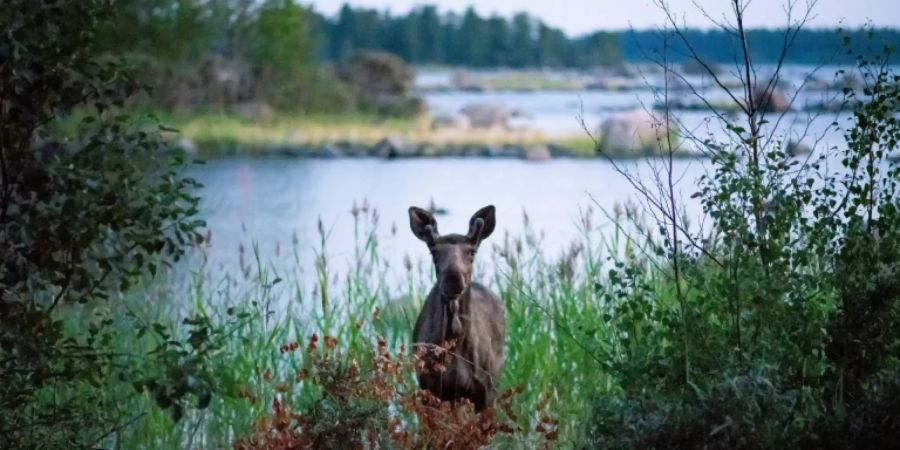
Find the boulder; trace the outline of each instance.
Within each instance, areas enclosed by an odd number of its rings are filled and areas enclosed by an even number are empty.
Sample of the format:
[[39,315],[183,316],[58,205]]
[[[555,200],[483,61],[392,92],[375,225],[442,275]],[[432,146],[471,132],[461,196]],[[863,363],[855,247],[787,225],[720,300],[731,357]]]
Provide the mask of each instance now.
[[759,109],[767,111],[780,113],[789,111],[791,108],[791,101],[784,91],[776,87],[766,89],[766,84],[760,84],[754,91],[754,102]]
[[580,158],[586,156],[577,152],[568,147],[560,145],[554,144],[548,144],[547,148],[549,149],[551,155],[555,158]]
[[525,150],[525,158],[529,161],[546,161],[552,159],[551,153],[547,146],[538,146],[536,147],[530,147]]
[[507,107],[501,104],[485,103],[477,103],[466,106],[459,112],[468,118],[473,128],[490,128],[499,127],[504,128],[508,127],[508,121],[513,114]]
[[432,121],[432,129],[452,129],[465,130],[471,128],[471,122],[467,116],[460,114],[437,114]]
[[417,152],[416,147],[407,143],[400,138],[395,136],[391,136],[382,139],[374,145],[372,152],[374,156],[381,158],[396,158],[416,156]]
[[410,97],[414,81],[414,70],[398,56],[385,52],[365,51],[354,54],[338,65],[337,76],[347,85],[356,98],[361,104],[382,113],[399,114],[413,114],[418,113],[423,105],[420,100]]
[[470,73],[465,71],[458,71],[453,74],[452,80],[452,84],[455,89],[470,92],[481,92],[486,90],[484,84]]
[[629,153],[653,153],[658,152],[660,143],[666,136],[666,126],[645,109],[637,109],[614,114],[602,122],[600,128],[600,139],[599,151],[610,154]]
[[513,145],[509,145],[499,146],[494,145],[487,147],[489,157],[498,158],[524,158],[524,152],[522,148],[518,146]]
[[329,159],[340,158],[344,156],[344,152],[335,146],[331,145],[327,145],[321,149],[318,155],[320,158]]

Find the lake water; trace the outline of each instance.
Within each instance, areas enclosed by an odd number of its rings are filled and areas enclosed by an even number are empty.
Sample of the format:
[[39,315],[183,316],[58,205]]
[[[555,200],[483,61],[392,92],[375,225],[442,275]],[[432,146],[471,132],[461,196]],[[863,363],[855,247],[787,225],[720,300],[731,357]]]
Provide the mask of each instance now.
[[[328,255],[333,268],[343,272],[354,259],[354,225],[353,206],[367,204],[377,212],[376,234],[380,253],[399,269],[408,255],[414,262],[428,255],[425,247],[409,230],[407,208],[412,205],[426,207],[432,203],[447,210],[447,214],[437,216],[440,232],[466,232],[469,218],[479,208],[492,203],[497,209],[497,229],[486,245],[502,242],[505,233],[521,237],[525,227],[523,213],[527,213],[530,227],[541,239],[540,246],[552,255],[561,253],[580,233],[580,218],[589,208],[593,210],[593,224],[602,228],[610,223],[599,209],[611,211],[616,203],[635,198],[633,189],[608,161],[563,159],[546,162],[533,162],[509,159],[475,159],[455,158],[400,160],[359,159],[318,160],[314,159],[234,158],[211,161],[190,173],[205,185],[201,209],[212,233],[212,244],[208,251],[210,267],[216,271],[238,271],[239,246],[244,246],[249,260],[250,249],[256,244],[263,261],[285,271],[299,270],[292,250],[297,249],[300,266],[306,274],[311,274],[315,251],[320,247],[319,220],[328,236]],[[689,215],[699,215],[698,205],[688,199],[696,189],[695,180],[705,169],[703,160],[680,160],[675,162],[675,171],[682,180],[679,189],[687,203]],[[646,175],[650,161],[624,163],[633,170]],[[360,219],[362,230],[373,222]]]
[[[430,111],[434,113],[456,113],[467,105],[483,103],[501,104],[521,114],[510,121],[512,127],[537,129],[550,136],[570,136],[584,133],[584,126],[593,133],[598,129],[602,121],[618,112],[641,108],[652,108],[654,103],[661,100],[649,89],[619,92],[589,90],[516,92],[512,91],[477,92],[430,92],[425,94],[425,99]],[[810,147],[818,144],[826,148],[842,142],[842,134],[831,126],[835,121],[845,125],[848,115],[824,112],[809,112],[799,109],[799,105],[813,105],[834,101],[838,93],[831,91],[817,92],[800,92],[795,100],[798,110],[783,114],[768,113],[769,133],[783,137],[785,141],[801,142]],[[673,111],[672,118],[681,128],[701,137],[711,136],[721,140],[727,133],[717,121],[709,122],[710,113],[699,111]],[[677,99],[690,103],[696,103],[696,97],[689,93],[682,92],[671,96],[670,101]],[[711,89],[706,95],[713,101],[726,102],[727,98],[720,92]]]
[[[232,158],[212,161],[191,171],[204,185],[202,211],[212,233],[212,244],[208,251],[210,270],[237,272],[240,246],[244,247],[246,260],[255,245],[263,262],[285,271],[303,271],[308,279],[320,241],[319,222],[327,235],[329,261],[336,270],[344,272],[354,259],[354,205],[368,204],[377,214],[376,234],[380,253],[389,260],[393,268],[401,268],[406,257],[420,261],[428,252],[409,232],[407,210],[410,205],[445,207],[448,213],[437,218],[441,232],[465,232],[470,215],[485,204],[496,205],[498,226],[490,242],[501,242],[505,233],[522,236],[524,225],[523,212],[528,212],[530,226],[541,239],[540,246],[549,254],[560,254],[579,233],[580,216],[590,207],[594,209],[594,223],[606,227],[610,223],[598,210],[635,197],[635,191],[607,160],[561,160],[534,162],[506,159],[418,159],[414,160],[336,159],[332,160]],[[512,126],[537,128],[550,135],[578,133],[582,114],[591,129],[616,111],[652,105],[653,93],[646,89],[626,92],[586,91],[490,92],[428,92],[425,98],[431,112],[455,112],[469,103],[500,103],[524,113]],[[841,133],[830,126],[835,120],[845,120],[832,114],[793,112],[786,115],[777,132],[811,146],[820,138],[818,149],[841,143]],[[680,181],[678,188],[690,218],[700,217],[699,205],[689,199],[706,164],[704,160],[679,160],[674,167]],[[681,111],[676,113],[684,126],[696,135],[720,137],[726,132],[717,124],[708,125],[706,113]],[[798,104],[825,100],[833,94],[818,92],[799,95]],[[642,168],[645,175],[652,173],[645,160],[625,164]],[[364,230],[372,220],[363,221]]]

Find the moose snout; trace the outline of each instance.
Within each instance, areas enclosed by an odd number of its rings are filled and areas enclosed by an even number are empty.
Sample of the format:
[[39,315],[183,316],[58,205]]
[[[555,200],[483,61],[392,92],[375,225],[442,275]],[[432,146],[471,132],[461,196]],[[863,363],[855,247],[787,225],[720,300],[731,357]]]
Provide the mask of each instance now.
[[466,278],[462,273],[455,272],[453,273],[449,273],[442,277],[441,286],[441,290],[444,295],[451,298],[461,295],[468,285]]

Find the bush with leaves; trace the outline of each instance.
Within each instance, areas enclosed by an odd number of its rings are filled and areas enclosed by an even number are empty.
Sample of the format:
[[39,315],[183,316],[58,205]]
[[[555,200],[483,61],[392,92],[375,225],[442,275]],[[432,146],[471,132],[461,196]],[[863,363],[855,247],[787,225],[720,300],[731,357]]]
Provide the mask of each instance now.
[[[0,113],[0,328],[0,448],[93,446],[120,425],[125,415],[119,416],[99,391],[112,379],[130,380],[129,370],[116,363],[117,356],[108,350],[113,339],[110,319],[101,313],[87,315],[84,334],[68,334],[65,324],[68,317],[115,300],[142,276],[156,273],[162,265],[183,255],[185,245],[202,239],[197,230],[203,223],[192,218],[197,211],[196,182],[181,175],[182,157],[165,157],[176,150],[163,138],[166,128],[122,116],[119,106],[137,87],[122,63],[98,57],[94,49],[95,29],[110,13],[111,3],[103,0],[11,1],[0,16]],[[83,116],[76,135],[62,139],[48,133],[53,119],[77,111]]]
[[413,86],[414,74],[412,68],[396,55],[384,52],[360,52],[349,57],[339,65],[337,73],[340,79],[347,85],[362,108],[381,114],[390,115],[413,115],[421,112],[424,107],[421,99],[409,96]]
[[[425,367],[426,352],[433,352],[439,360],[453,357],[449,347],[422,350],[413,355],[406,355],[403,348],[393,354],[382,337],[373,348],[350,352],[340,349],[337,339],[326,335],[321,343],[317,335],[313,335],[303,350],[297,342],[281,346],[281,353],[298,369],[287,371],[282,378],[275,377],[271,368],[262,373],[263,382],[276,384],[271,413],[259,418],[252,433],[239,439],[234,448],[241,450],[265,450],[398,448],[405,449],[438,448],[481,449],[498,439],[521,443],[530,430],[521,430],[512,408],[512,401],[523,388],[508,390],[498,395],[494,405],[481,412],[476,412],[472,403],[466,400],[453,403],[443,402],[428,391],[420,390],[411,376],[414,370],[442,370],[438,365]],[[529,443],[536,448],[547,448],[557,439],[556,422],[547,414],[545,403],[535,412],[540,418],[536,431],[538,442]],[[252,402],[260,399],[248,396]]]
[[[601,348],[601,356],[618,381],[608,396],[600,399],[585,433],[585,447],[643,448],[886,448],[900,440],[896,402],[889,400],[900,372],[900,189],[900,167],[890,157],[900,143],[900,79],[889,64],[891,49],[884,56],[859,60],[856,68],[863,85],[860,91],[843,90],[848,122],[832,124],[844,130],[845,144],[800,159],[789,154],[775,133],[783,117],[769,118],[772,111],[757,103],[752,94],[777,82],[778,73],[769,81],[757,78],[749,55],[739,63],[743,85],[738,93],[720,84],[739,106],[739,118],[718,113],[714,117],[728,133],[724,141],[688,134],[683,137],[709,156],[709,173],[700,178],[696,194],[711,229],[691,229],[678,206],[672,166],[656,167],[656,185],[630,178],[649,205],[662,239],[648,239],[647,258],[615,260],[603,292],[613,340]],[[747,38],[741,20],[746,2],[734,0],[735,22],[722,23],[738,40]],[[693,49],[665,2],[658,2],[672,21],[662,39],[683,40],[689,50]],[[786,30],[786,44],[806,20],[802,18]],[[676,149],[661,141],[662,153],[672,155]],[[659,115],[677,123],[668,110]],[[665,58],[662,70],[671,71]]]

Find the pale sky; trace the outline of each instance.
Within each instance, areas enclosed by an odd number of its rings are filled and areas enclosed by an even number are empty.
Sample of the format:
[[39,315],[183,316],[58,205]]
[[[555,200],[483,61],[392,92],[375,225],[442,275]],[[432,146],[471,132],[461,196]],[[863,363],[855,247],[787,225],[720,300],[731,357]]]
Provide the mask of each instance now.
[[[426,4],[436,5],[443,12],[451,11],[462,12],[471,4],[481,16],[496,13],[508,17],[517,12],[524,11],[571,35],[575,35],[597,30],[618,30],[630,28],[644,29],[663,24],[663,16],[651,0],[482,0],[477,2],[468,0],[347,0],[352,6],[373,8],[404,14],[417,5]],[[810,22],[813,27],[832,27],[841,22],[846,27],[857,27],[871,21],[875,26],[900,28],[900,0],[818,0],[814,10],[815,18]],[[689,26],[709,28],[709,22],[696,10],[695,2],[705,8],[711,15],[718,17],[729,8],[730,0],[668,0],[673,11],[680,13]],[[773,28],[785,25],[784,5],[786,0],[751,0],[746,19],[748,26]],[[332,17],[346,0],[301,0],[304,4],[311,5],[320,12]],[[809,0],[795,0],[798,9],[803,9]]]

